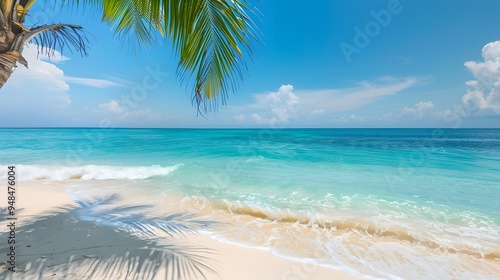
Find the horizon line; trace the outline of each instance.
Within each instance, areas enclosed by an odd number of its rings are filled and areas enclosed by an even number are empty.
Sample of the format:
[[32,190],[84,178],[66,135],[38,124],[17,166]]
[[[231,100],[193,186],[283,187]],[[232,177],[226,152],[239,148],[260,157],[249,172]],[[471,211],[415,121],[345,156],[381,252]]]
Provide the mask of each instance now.
[[80,127],[0,127],[0,129],[101,129],[105,130],[122,129],[162,129],[195,130],[220,130],[224,129],[229,130],[259,130],[263,129],[278,130],[289,130],[298,129],[302,130],[307,129],[442,129],[446,130],[469,129],[500,129],[500,127],[461,127],[457,128],[447,127],[287,127],[283,128],[263,127],[107,127],[92,127],[82,126]]

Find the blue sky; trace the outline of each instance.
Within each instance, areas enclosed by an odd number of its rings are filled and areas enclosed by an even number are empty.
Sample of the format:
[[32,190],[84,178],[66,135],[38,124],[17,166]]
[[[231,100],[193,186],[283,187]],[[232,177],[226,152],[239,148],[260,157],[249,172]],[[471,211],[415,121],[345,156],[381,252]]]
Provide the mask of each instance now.
[[29,70],[20,65],[0,92],[0,127],[94,127],[105,126],[128,127],[415,127],[500,127],[500,2],[496,0],[432,1],[391,0],[319,1],[272,0],[256,3],[262,14],[257,23],[263,35],[263,44],[255,46],[256,55],[241,88],[214,114],[199,118],[191,102],[191,92],[176,78],[176,60],[168,41],[147,47],[134,54],[126,43],[114,37],[112,29],[99,21],[99,15],[88,10],[61,9],[41,1],[34,6],[28,23],[72,23],[84,26],[92,42],[89,56],[81,58],[78,54],[67,52],[50,59],[37,55],[36,46],[28,46],[24,53],[30,64]]

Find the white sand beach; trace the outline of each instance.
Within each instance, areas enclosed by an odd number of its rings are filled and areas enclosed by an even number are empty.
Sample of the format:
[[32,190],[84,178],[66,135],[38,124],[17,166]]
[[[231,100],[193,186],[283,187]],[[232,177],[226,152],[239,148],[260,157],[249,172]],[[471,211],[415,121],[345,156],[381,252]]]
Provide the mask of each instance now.
[[[80,207],[66,194],[63,184],[33,182],[20,182],[17,188],[17,207],[21,209],[17,214],[16,227],[16,273],[6,270],[9,264],[4,261],[6,255],[2,256],[3,265],[0,274],[0,279],[228,279],[291,279],[357,279],[344,272],[329,268],[294,261],[278,257],[267,251],[239,246],[220,242],[200,233],[175,233],[170,236],[158,230],[156,237],[144,236],[132,231],[123,231],[91,221],[82,220],[71,210]],[[2,236],[7,237],[6,227],[2,227]],[[2,242],[2,252],[6,247],[6,242]]]

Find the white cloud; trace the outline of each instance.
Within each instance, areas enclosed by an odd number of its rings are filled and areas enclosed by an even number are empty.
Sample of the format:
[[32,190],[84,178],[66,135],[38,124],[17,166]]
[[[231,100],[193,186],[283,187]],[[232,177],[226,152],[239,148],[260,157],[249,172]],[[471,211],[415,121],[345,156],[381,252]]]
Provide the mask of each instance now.
[[297,118],[297,106],[299,103],[299,97],[292,92],[294,86],[288,85],[282,85],[277,92],[270,93],[267,95],[258,95],[256,98],[258,103],[262,109],[268,108],[267,112],[263,112],[264,117],[257,113],[252,114],[251,118],[255,123],[262,124],[285,124],[289,123],[290,119],[294,119]]
[[121,85],[111,81],[99,79],[84,78],[72,77],[67,76],[64,80],[69,83],[82,85],[91,87],[102,88],[116,86],[121,86]]
[[399,114],[394,114],[390,112],[380,115],[361,115],[351,114],[351,115],[333,119],[333,123],[366,122],[372,122],[377,121],[385,123],[390,122],[398,121],[403,121],[408,120],[408,117],[416,119],[421,119],[427,115],[434,116],[438,115],[430,111],[434,106],[433,102],[429,101],[420,101],[412,107],[404,107]]
[[[70,58],[63,55],[60,52],[53,50],[53,55],[51,56],[47,55],[47,53],[45,52],[38,53],[38,49],[37,45],[33,44],[27,44],[24,49],[23,54],[23,56],[25,56],[25,52],[29,49],[31,50],[30,53],[36,53],[36,59],[46,61],[50,63],[60,64],[65,61],[70,60]],[[31,61],[32,62],[35,60],[27,60],[28,62],[28,67]]]
[[[373,82],[369,82],[365,81],[361,82],[355,87],[340,89],[318,90],[294,90],[292,85],[282,85],[277,92],[254,95],[254,102],[241,107],[232,106],[231,111],[239,118],[232,117],[239,121],[249,120],[253,123],[263,125],[290,124],[293,120],[297,120],[292,125],[302,125],[307,123],[316,125],[318,122],[327,123],[335,113],[349,112],[363,107],[387,97],[398,93],[413,86],[418,82],[417,78],[411,77],[399,79],[392,77],[385,77]],[[335,120],[337,121],[361,121],[361,119],[349,116]],[[384,120],[390,119],[387,115]],[[324,116],[330,116],[328,119]],[[391,114],[391,121],[393,117]]]
[[253,114],[252,113],[251,118],[255,123],[260,124],[270,124],[270,119],[266,119],[261,117],[261,116],[257,114]]
[[54,50],[54,55],[50,57],[45,54],[38,54],[37,45],[29,44],[24,48],[23,55],[28,62],[28,68],[20,65],[16,68],[12,76],[7,83],[7,84],[15,87],[24,86],[28,83],[36,83],[38,88],[42,87],[45,89],[67,91],[70,89],[69,84],[78,84],[93,87],[103,88],[101,87],[120,86],[119,84],[107,80],[66,76],[63,71],[56,64],[69,60],[69,58]]
[[314,110],[310,113],[312,116],[316,116],[325,115],[325,110],[323,109],[318,109]]
[[121,114],[124,113],[125,110],[119,105],[117,101],[113,100],[112,100],[107,103],[105,103],[99,104],[99,108],[103,109],[110,112],[117,114]]
[[147,118],[147,120],[157,120],[161,118],[161,114],[153,112],[150,108],[146,108],[148,109],[136,110],[130,111],[126,116],[127,118],[134,119],[138,118],[139,120],[142,118]]
[[[28,62],[29,68],[19,65],[15,70],[11,78],[7,83],[10,83],[14,85],[25,85],[30,82],[37,83],[38,87],[42,86],[47,89],[51,89],[65,91],[69,90],[69,85],[64,80],[64,72],[52,63],[44,61],[48,58],[43,55],[38,56],[36,46],[28,45],[24,50],[23,55]],[[55,57],[62,57],[59,52],[55,51]]]
[[237,115],[233,117],[234,120],[239,121],[244,121],[246,119],[244,115],[242,114],[238,115]]
[[333,113],[344,112],[354,110],[375,102],[385,97],[393,95],[412,86],[417,82],[416,78],[397,79],[388,77],[375,82],[362,81],[359,86],[345,89],[321,90],[300,91],[298,94],[301,99],[300,106],[309,112],[322,109],[329,113]]
[[[117,86],[118,84],[105,80],[76,77],[68,77],[59,66],[69,60],[69,58],[56,51],[53,52],[54,56],[49,57],[44,54],[38,54],[37,45],[29,44],[24,48],[23,57],[27,60],[29,69],[20,64],[15,69],[7,83],[0,90],[0,119],[5,120],[0,122],[0,126],[38,126],[71,125],[70,120],[81,120],[81,118],[76,116],[82,108],[72,103],[72,99],[70,93],[70,88],[71,84],[79,84],[96,87]],[[7,122],[4,117],[9,117]]]
[[[29,45],[24,48],[23,55],[28,62],[29,69],[19,64],[9,79],[0,92],[0,99],[2,104],[9,104],[17,109],[22,111],[27,108],[30,110],[34,108],[63,108],[71,103],[71,98],[68,92],[70,88],[68,84],[64,81],[64,72],[54,64],[40,59],[46,59],[46,56],[38,56],[36,46]],[[55,52],[55,57],[62,57],[59,52]],[[65,60],[61,58],[59,61]]]
[[129,119],[133,119],[138,117],[145,118],[149,120],[155,120],[160,118],[161,116],[160,114],[152,112],[151,109],[131,110],[126,106],[122,106],[115,100],[111,100],[106,103],[102,103],[98,105],[99,108],[107,112],[113,113],[119,120]]
[[428,101],[424,102],[425,101],[421,101],[417,103],[416,103],[414,107],[408,108],[410,107],[404,107],[402,110],[402,115],[409,115],[418,118],[422,118],[428,112],[432,109],[434,105],[433,102]]
[[483,47],[482,52],[483,62],[467,61],[465,65],[475,78],[477,80],[468,81],[466,84],[469,88],[461,100],[464,108],[468,115],[496,115],[500,114],[500,41],[496,41],[488,44]]
[[458,111],[449,109],[445,109],[447,110],[437,111],[432,114],[440,119],[446,120],[450,120],[455,117],[458,116]]
[[67,77],[62,69],[53,63],[61,63],[70,59],[55,51],[53,57],[49,57],[44,54],[38,54],[36,45],[29,44],[24,48],[23,55],[28,62],[28,68],[18,65],[7,82],[1,90],[0,93],[3,103],[8,102],[17,104],[17,109],[22,110],[27,107],[46,107],[51,108],[55,106],[59,108],[65,107],[71,103],[70,88],[70,84],[74,83],[96,87],[115,86],[119,85],[110,81],[104,80],[73,77]]
[[351,114],[351,115],[347,117],[343,117],[339,118],[333,120],[333,122],[338,123],[358,122],[364,122],[373,120],[376,117],[370,116],[360,116],[355,114]]
[[380,118],[380,120],[387,121],[394,121],[395,119],[395,118],[393,114],[394,113],[387,113],[383,115]]

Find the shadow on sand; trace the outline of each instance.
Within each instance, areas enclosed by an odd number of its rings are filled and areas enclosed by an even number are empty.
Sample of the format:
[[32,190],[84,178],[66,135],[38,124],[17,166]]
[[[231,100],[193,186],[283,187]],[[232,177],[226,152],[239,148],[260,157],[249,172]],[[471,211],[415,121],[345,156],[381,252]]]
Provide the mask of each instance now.
[[[192,214],[178,213],[160,217],[154,217],[144,214],[150,206],[114,206],[119,199],[117,194],[109,197],[85,201],[76,201],[80,207],[76,208],[65,207],[30,221],[17,220],[15,252],[17,273],[6,270],[10,265],[5,252],[9,252],[11,244],[7,243],[10,232],[0,234],[0,249],[2,253],[0,260],[3,264],[0,274],[0,279],[142,279],[205,279],[207,274],[216,274],[211,256],[214,252],[209,249],[190,244],[183,233],[195,233],[210,227],[214,222],[203,220]],[[3,209],[0,218],[5,221],[7,209]]]

